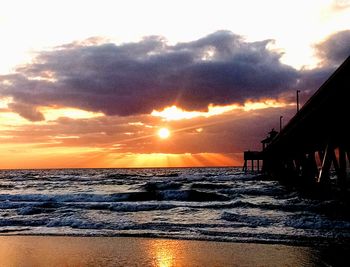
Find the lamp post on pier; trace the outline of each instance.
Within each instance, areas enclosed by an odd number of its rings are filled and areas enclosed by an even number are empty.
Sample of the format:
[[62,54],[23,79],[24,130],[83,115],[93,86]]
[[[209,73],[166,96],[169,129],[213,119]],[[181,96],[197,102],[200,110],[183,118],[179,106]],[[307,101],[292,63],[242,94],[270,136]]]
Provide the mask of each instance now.
[[299,96],[300,90],[297,90],[296,92],[297,106],[297,114],[299,111]]

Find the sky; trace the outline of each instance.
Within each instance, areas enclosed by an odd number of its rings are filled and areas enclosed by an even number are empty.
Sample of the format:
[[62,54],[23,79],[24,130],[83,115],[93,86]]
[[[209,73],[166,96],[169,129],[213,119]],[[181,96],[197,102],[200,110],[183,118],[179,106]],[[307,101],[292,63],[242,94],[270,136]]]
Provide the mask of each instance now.
[[242,166],[242,151],[261,149],[260,142],[272,128],[279,129],[279,119],[282,115],[284,125],[296,113],[295,92],[299,90],[302,105],[350,54],[350,0],[293,0],[181,1],[136,0],[122,1],[93,0],[57,1],[38,0],[26,1],[13,0],[0,4],[0,138],[0,168],[72,168],[228,166]]

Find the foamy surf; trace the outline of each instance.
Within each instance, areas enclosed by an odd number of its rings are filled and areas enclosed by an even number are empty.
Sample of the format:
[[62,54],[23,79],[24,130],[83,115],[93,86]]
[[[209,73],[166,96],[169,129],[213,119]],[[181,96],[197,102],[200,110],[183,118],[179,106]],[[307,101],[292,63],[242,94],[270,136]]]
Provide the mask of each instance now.
[[335,211],[342,204],[335,200],[324,200],[308,199],[274,181],[265,180],[253,174],[244,174],[239,169],[229,168],[192,168],[187,169],[108,169],[54,170],[12,170],[0,172],[0,234],[108,236],[134,236],[248,242],[292,243],[309,244],[315,242],[330,242],[345,243],[350,241],[350,222],[346,215]]

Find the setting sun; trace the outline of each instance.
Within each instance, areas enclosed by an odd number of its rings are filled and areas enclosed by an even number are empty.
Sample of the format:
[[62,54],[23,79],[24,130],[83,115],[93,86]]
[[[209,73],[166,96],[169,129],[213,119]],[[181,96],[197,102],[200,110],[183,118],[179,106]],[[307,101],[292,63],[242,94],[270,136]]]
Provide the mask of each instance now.
[[165,128],[161,128],[158,132],[158,136],[162,139],[166,139],[170,136],[170,132],[169,129]]

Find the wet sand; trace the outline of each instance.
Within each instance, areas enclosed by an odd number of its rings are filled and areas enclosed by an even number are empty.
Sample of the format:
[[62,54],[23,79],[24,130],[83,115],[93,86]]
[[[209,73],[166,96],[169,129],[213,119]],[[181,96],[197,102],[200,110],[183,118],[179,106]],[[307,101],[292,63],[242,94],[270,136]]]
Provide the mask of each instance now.
[[116,237],[72,237],[50,236],[0,236],[0,266],[128,266],[160,266],[164,267],[173,266],[327,266],[320,258],[319,251],[313,248],[278,245],[243,243],[234,243],[199,241],[177,240],[142,238]]

